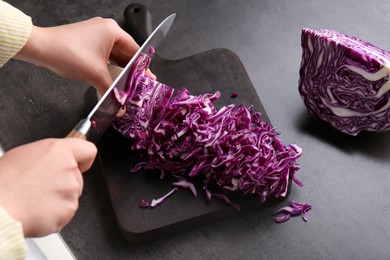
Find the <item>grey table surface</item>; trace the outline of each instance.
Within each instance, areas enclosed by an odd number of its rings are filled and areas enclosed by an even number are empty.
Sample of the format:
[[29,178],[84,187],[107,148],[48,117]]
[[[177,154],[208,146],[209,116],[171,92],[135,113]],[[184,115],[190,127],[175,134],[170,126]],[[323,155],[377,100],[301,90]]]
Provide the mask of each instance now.
[[[313,209],[309,213],[309,221],[305,222],[299,217],[282,224],[275,224],[271,217],[273,211],[280,205],[228,219],[152,243],[139,245],[128,243],[119,232],[99,165],[95,164],[85,176],[85,187],[77,214],[61,234],[78,259],[390,259],[390,225],[387,218],[390,214],[390,162],[389,157],[390,133],[379,134],[365,133],[354,138],[338,133],[325,124],[310,119],[297,90],[298,74],[301,56],[300,33],[302,27],[333,29],[356,36],[390,51],[390,2],[382,0],[369,1],[357,0],[352,1],[320,0],[307,1],[299,0],[262,1],[258,0],[234,1],[221,0],[183,1],[143,0],[138,2],[145,4],[152,12],[154,26],[170,13],[177,12],[177,19],[162,49],[161,56],[174,60],[214,48],[227,48],[233,50],[241,59],[257,91],[262,93],[260,98],[273,124],[277,127],[285,143],[298,143],[305,151],[299,162],[302,168],[297,175],[304,184],[303,188],[293,187],[290,199],[312,203]],[[63,79],[44,69],[12,60],[0,72],[0,143],[7,149],[42,138],[64,136],[85,113],[84,94],[89,87],[84,84]],[[35,24],[41,26],[51,26],[78,21],[97,16],[110,17],[122,23],[122,11],[131,2],[107,0],[64,0],[56,1],[34,0],[12,0],[13,4],[31,16]]]

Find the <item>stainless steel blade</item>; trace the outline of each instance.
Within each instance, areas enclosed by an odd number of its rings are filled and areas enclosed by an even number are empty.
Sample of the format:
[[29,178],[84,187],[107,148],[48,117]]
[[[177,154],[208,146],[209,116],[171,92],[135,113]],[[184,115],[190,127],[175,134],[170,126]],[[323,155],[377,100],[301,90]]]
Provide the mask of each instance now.
[[176,14],[172,14],[163,21],[152,33],[118,76],[110,87],[100,99],[96,105],[92,110],[87,117],[79,122],[68,136],[69,137],[76,137],[86,139],[95,143],[96,143],[111,123],[113,119],[120,109],[121,105],[116,98],[113,90],[116,89],[120,92],[125,90],[126,82],[133,64],[141,53],[148,54],[151,47],[156,50],[160,44],[165,38],[168,33],[175,18]]

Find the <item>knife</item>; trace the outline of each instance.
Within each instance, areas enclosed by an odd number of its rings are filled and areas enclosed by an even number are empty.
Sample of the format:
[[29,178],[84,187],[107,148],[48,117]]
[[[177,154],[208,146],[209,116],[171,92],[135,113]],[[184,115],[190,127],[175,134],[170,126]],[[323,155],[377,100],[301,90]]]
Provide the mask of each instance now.
[[[119,74],[109,88],[91,111],[88,116],[80,121],[67,136],[91,141],[92,142],[97,143],[99,139],[111,123],[121,107],[120,102],[115,97],[114,88],[120,92],[124,91],[126,86],[126,82],[131,70],[131,68],[134,63],[141,54],[149,55],[150,47],[157,49],[159,45],[165,38],[177,14],[172,14],[159,24],[159,25],[152,33]],[[113,65],[109,65],[110,74],[113,75],[112,71]]]

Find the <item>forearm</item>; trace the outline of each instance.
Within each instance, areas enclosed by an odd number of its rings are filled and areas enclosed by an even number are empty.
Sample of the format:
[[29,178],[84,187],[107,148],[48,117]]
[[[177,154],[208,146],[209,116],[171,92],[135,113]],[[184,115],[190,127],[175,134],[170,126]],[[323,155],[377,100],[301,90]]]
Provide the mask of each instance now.
[[7,61],[15,56],[23,47],[26,43],[31,33],[32,25],[31,18],[19,10],[13,7],[7,3],[0,0],[0,67],[2,67]]

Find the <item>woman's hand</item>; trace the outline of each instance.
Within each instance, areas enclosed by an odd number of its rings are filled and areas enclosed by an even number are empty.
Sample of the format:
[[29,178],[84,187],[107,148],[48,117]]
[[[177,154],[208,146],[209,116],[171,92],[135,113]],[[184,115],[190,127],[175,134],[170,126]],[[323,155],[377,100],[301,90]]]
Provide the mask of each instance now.
[[96,18],[72,24],[45,28],[34,26],[31,34],[26,44],[15,58],[36,64],[47,68],[63,77],[88,83],[96,88],[99,94],[103,94],[113,81],[107,68],[108,61],[112,60],[120,66],[124,67],[139,48],[137,44],[130,35],[120,28],[118,24],[112,19]]
[[25,236],[28,237],[41,236],[60,231],[70,220],[74,215],[78,207],[78,200],[82,192],[83,184],[83,179],[81,173],[86,171],[91,167],[97,152],[96,148],[92,143],[74,138],[67,138],[63,139],[46,139],[17,147],[4,154],[0,161],[0,205],[15,219],[22,223]]

